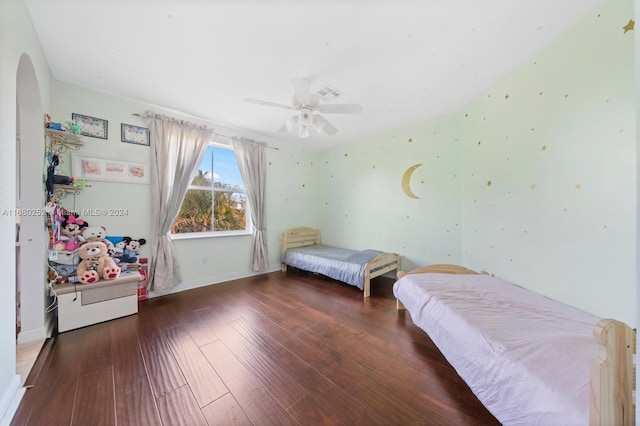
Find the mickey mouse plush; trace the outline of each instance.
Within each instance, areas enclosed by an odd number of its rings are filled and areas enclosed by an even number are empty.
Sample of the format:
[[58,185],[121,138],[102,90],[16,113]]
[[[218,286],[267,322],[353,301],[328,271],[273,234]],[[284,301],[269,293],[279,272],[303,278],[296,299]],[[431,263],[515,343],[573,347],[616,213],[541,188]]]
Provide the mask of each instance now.
[[125,244],[121,258],[121,262],[126,263],[137,263],[139,254],[139,248],[146,243],[146,240],[141,238],[141,239],[136,240],[129,237],[123,237],[123,241]]

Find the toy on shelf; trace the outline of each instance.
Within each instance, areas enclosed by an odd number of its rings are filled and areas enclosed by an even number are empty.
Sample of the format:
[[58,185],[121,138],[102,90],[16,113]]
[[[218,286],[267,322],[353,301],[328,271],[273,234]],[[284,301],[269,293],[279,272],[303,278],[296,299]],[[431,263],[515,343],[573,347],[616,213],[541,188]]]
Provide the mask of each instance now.
[[85,179],[80,179],[76,177],[71,177],[71,185],[77,187],[82,188],[86,187],[90,187],[92,185],[89,185],[87,180]]
[[83,127],[84,127],[82,123],[77,122],[74,120],[68,120],[66,121],[67,127],[72,133],[77,134],[81,134]]
[[53,245],[53,249],[60,251],[62,250],[69,251],[76,250],[79,246],[81,241],[80,236],[84,229],[88,227],[88,223],[72,214],[65,214],[59,228],[60,235]]
[[121,269],[115,263],[108,255],[107,245],[101,241],[88,241],[81,246],[79,250],[79,255],[81,259],[77,269],[78,280],[82,283],[89,284],[94,283],[101,279],[112,280],[120,276]]
[[81,242],[94,241],[100,241],[104,242],[106,235],[106,228],[103,226],[87,226],[83,231],[80,237]]
[[[77,282],[76,271],[79,261],[78,250],[67,251],[62,250],[60,251],[55,251],[54,257],[49,262],[49,274],[54,273],[56,277],[55,283],[68,282]],[[50,277],[48,281],[52,281]]]
[[122,262],[127,263],[137,263],[139,255],[139,250],[142,245],[146,244],[146,240],[142,238],[137,240],[127,236],[122,239],[123,243],[124,241],[123,253],[120,258]]

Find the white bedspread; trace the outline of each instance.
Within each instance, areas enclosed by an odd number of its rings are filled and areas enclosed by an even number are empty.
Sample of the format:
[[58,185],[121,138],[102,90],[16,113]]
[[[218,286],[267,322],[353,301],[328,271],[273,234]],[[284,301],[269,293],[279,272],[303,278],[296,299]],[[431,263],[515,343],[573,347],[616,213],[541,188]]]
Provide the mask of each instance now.
[[598,350],[592,331],[599,318],[542,296],[500,279],[481,274],[475,275],[435,274],[408,274],[394,284],[394,294],[406,307],[415,323],[427,333],[450,363],[467,383],[479,399],[500,422],[506,425],[589,425],[589,374],[591,361],[596,357]]

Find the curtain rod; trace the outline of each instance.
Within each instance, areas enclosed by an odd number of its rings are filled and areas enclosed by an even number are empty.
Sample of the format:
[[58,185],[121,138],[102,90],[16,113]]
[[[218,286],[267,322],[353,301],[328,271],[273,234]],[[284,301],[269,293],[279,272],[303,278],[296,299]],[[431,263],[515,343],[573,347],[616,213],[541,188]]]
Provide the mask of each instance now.
[[[214,138],[217,137],[225,138],[231,140],[231,138],[232,137],[217,133],[214,132]],[[270,149],[279,150],[279,148],[277,147],[272,147],[268,145],[265,143],[264,145],[265,147]],[[141,117],[142,119],[142,115],[137,113],[133,113],[132,115],[134,116]]]

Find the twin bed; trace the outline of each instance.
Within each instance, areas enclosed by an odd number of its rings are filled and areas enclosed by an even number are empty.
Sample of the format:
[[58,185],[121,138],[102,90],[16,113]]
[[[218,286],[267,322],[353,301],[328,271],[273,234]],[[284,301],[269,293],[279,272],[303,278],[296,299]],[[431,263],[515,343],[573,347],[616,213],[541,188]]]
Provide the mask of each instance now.
[[287,265],[303,270],[321,274],[356,287],[363,291],[365,298],[370,296],[371,280],[390,271],[399,270],[399,255],[392,253],[387,253],[375,250],[352,250],[325,245],[321,245],[320,238],[320,230],[304,227],[287,230],[283,235],[283,240],[281,264],[283,272],[287,270]]
[[622,322],[610,319],[602,319],[532,292],[509,282],[456,265],[431,265],[406,273],[399,270],[399,255],[372,250],[356,251],[320,245],[320,231],[310,228],[296,228],[283,233],[282,271],[287,271],[287,265],[326,276],[357,287],[369,298],[371,279],[394,270],[399,271],[394,288],[398,309],[406,309],[417,326],[424,330],[478,398],[499,421],[506,425],[576,425],[629,426],[635,424],[634,377],[635,331]]
[[503,280],[454,265],[432,265],[407,273],[399,272],[394,291],[399,309],[407,309],[415,325],[424,330],[480,400],[499,421],[506,425],[635,425],[635,410],[632,391],[635,373],[633,358],[635,350],[635,332],[619,321],[599,318],[542,296]]

